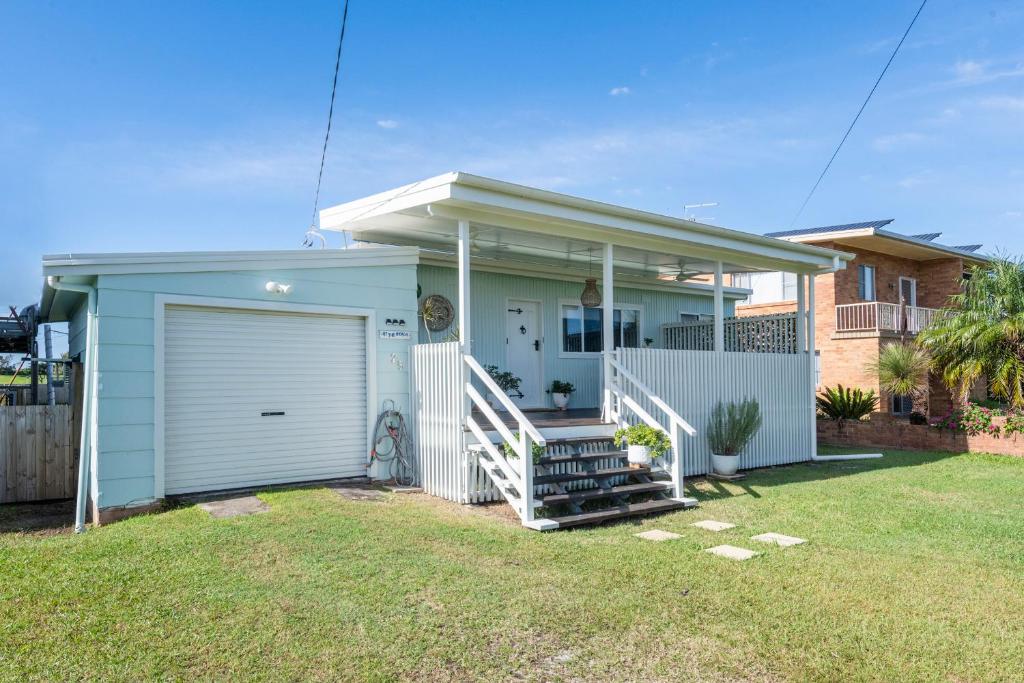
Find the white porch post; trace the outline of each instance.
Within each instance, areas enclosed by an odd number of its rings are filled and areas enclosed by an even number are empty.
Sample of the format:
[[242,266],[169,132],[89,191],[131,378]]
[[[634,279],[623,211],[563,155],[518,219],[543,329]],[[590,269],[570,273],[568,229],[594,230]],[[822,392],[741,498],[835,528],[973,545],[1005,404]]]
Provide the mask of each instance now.
[[614,304],[613,247],[610,243],[604,245],[603,264],[602,293],[602,357],[603,361],[602,374],[603,390],[602,415],[605,420],[610,420],[612,414],[611,383],[611,366],[610,362],[614,349],[614,331],[613,326]]
[[796,339],[795,344],[797,353],[804,353],[806,350],[806,329],[805,325],[806,317],[805,292],[805,275],[799,272],[796,276],[797,299],[796,308]]
[[464,355],[471,355],[470,318],[470,247],[469,224],[468,220],[458,220],[458,301],[459,305],[458,330],[460,349]]
[[816,360],[815,317],[815,274],[809,274],[807,278],[808,284],[807,340],[809,377],[811,404],[811,423],[810,432],[811,454],[812,459],[817,457],[816,403],[815,398],[816,394],[815,371]]
[[714,280],[714,324],[713,328],[714,344],[714,351],[719,353],[724,351],[724,313],[723,290],[723,263],[720,261],[715,263]]
[[[471,354],[470,313],[470,248],[469,221],[459,219],[458,224],[458,333],[460,360]],[[462,397],[462,413],[459,417],[460,428],[464,428],[471,411],[471,404],[465,385],[469,380],[464,360],[459,363],[457,374],[457,379]]]

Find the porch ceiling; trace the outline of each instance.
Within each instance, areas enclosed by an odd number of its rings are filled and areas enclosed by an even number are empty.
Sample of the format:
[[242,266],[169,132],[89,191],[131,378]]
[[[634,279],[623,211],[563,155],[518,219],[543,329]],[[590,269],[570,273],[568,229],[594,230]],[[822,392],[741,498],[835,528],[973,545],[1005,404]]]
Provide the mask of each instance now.
[[471,256],[499,261],[513,261],[563,269],[600,273],[601,249],[606,242],[615,245],[615,271],[636,276],[680,280],[714,271],[716,261],[722,261],[725,273],[770,270],[813,272],[841,268],[852,255],[821,248],[764,237],[473,176],[456,172],[323,210],[320,225],[327,230],[348,230],[361,241],[415,246],[444,253],[455,253],[459,219],[471,222]]

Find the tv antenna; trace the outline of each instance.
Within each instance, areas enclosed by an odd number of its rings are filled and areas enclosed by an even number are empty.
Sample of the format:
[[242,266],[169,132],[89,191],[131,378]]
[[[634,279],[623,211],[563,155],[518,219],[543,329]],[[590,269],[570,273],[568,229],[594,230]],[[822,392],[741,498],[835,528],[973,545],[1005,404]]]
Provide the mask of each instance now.
[[687,220],[696,221],[696,217],[692,212],[693,209],[708,208],[720,206],[718,202],[702,202],[704,203],[686,204],[683,205],[683,218]]

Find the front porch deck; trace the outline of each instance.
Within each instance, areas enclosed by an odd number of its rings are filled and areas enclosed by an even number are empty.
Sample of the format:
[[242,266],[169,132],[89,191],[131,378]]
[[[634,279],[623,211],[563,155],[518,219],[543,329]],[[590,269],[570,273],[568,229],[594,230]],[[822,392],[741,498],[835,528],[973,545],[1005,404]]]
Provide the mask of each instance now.
[[[539,429],[548,429],[566,427],[573,427],[596,426],[604,424],[601,418],[601,411],[597,408],[586,408],[582,409],[554,410],[524,410],[523,412],[532,424]],[[517,428],[517,420],[511,413],[505,412],[498,413],[506,427]],[[483,414],[478,410],[473,410],[473,416],[479,423],[483,423]]]

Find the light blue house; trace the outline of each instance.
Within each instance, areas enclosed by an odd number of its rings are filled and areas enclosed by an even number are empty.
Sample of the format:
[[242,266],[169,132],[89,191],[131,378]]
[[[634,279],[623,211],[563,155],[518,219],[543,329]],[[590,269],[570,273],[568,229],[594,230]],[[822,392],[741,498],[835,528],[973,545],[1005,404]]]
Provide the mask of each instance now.
[[[44,257],[43,318],[70,322],[70,352],[86,365],[79,525],[89,498],[93,520],[104,521],[150,508],[169,495],[347,477],[386,478],[388,470],[369,458],[377,415],[388,405],[400,409],[412,427],[418,480],[428,492],[464,502],[505,498],[533,529],[567,525],[534,515],[564,498],[577,515],[602,497],[630,514],[684,505],[683,475],[706,471],[707,450],[699,433],[713,399],[752,396],[762,400],[766,426],[744,458],[747,467],[813,458],[813,324],[805,324],[815,274],[842,267],[847,255],[462,174],[449,174],[322,211],[322,229],[350,231],[359,242],[353,249],[267,252],[57,255]],[[752,354],[725,350],[733,304],[748,292],[722,286],[722,272],[794,271],[802,282],[800,312],[785,347]],[[628,483],[613,461],[622,456],[603,443],[616,425],[649,422],[672,436],[673,453],[642,482]],[[705,326],[712,344],[707,350],[666,348],[666,329]],[[555,379],[575,386],[569,411],[554,414],[550,386]],[[520,378],[519,391],[499,391],[482,366],[495,366]],[[513,454],[531,453],[534,442],[559,461],[533,467]],[[636,503],[611,491],[617,485],[639,487],[647,497]]]

